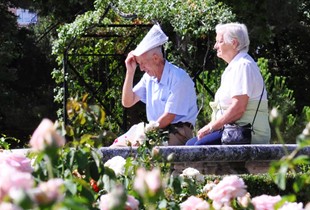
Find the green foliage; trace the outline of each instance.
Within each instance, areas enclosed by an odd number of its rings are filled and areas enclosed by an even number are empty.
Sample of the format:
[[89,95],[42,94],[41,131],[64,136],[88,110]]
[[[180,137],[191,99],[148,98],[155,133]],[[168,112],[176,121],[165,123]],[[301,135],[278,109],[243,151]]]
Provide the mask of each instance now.
[[[295,111],[296,111],[296,104],[295,99],[293,94],[293,90],[288,87],[287,78],[283,76],[273,76],[270,71],[268,63],[268,59],[263,58],[259,58],[257,62],[260,69],[265,82],[268,95],[268,105],[270,109],[274,108],[274,107],[278,109],[281,114],[283,118],[283,122],[279,128],[283,133],[284,141],[287,143],[295,143],[295,138],[298,134],[302,127],[301,128],[300,120],[298,120],[298,116]],[[279,143],[279,139],[277,138],[275,130],[275,126],[271,124],[272,132],[272,142]]]
[[209,107],[209,102],[215,101],[214,100],[214,99],[210,93],[205,89],[205,85],[214,95],[220,84],[221,73],[222,73],[224,68],[218,67],[219,68],[212,71],[205,71],[200,74],[199,78],[200,78],[202,82],[196,82],[196,88],[198,95],[197,97],[198,99],[199,114],[197,118],[196,126],[194,127],[199,128],[200,128],[207,124],[211,119],[212,110],[210,106]]
[[54,109],[52,101],[53,95],[51,85],[52,81],[50,77],[49,65],[46,61],[46,57],[42,52],[35,44],[35,38],[31,28],[18,27],[16,22],[17,18],[12,12],[8,11],[9,7],[17,7],[22,4],[20,1],[2,1],[0,4],[0,20],[1,24],[0,39],[0,86],[1,90],[0,97],[1,104],[0,111],[0,117],[1,121],[0,126],[1,133],[4,133],[10,136],[14,136],[22,141],[14,145],[14,148],[23,147],[31,132],[35,127],[37,122],[44,116],[53,117]]
[[[182,67],[188,71],[190,75],[194,76],[199,70],[205,70],[211,66],[213,61],[214,55],[211,51],[214,41],[214,26],[219,23],[232,21],[234,17],[229,7],[219,2],[211,0],[177,1],[154,1],[146,3],[143,1],[129,1],[120,1],[119,5],[121,9],[128,12],[133,11],[140,17],[144,17],[148,21],[153,20],[158,21],[170,38],[166,48],[168,54],[167,58],[174,63]],[[152,9],[156,6],[156,10]]]
[[104,127],[106,120],[106,114],[103,108],[98,105],[88,104],[89,95],[85,94],[82,98],[77,97],[68,99],[67,106],[68,119],[71,122],[67,125],[63,125],[66,132],[67,137],[73,140],[73,145],[77,142],[84,143],[89,142],[87,143],[93,147],[98,148],[102,146],[106,146],[110,145],[116,137],[112,132],[106,131],[107,127]]
[[34,166],[35,170],[33,174],[36,178],[38,183],[57,177],[65,181],[65,189],[66,199],[59,204],[59,208],[68,209],[95,209],[96,203],[100,195],[99,190],[103,188],[103,176],[107,173],[102,164],[101,156],[99,152],[96,148],[100,148],[108,137],[105,133],[95,137],[94,133],[103,133],[103,126],[105,122],[105,111],[96,105],[89,105],[87,102],[88,96],[84,95],[80,101],[77,96],[75,99],[71,98],[67,104],[69,118],[71,119],[72,124],[66,126],[58,125],[58,131],[67,134],[68,140],[64,148],[57,148],[53,146],[49,146],[45,150],[38,152],[31,152],[28,157],[34,160]]
[[[306,197],[306,199],[309,199],[308,194],[308,190],[310,182],[309,175],[309,171],[310,159],[309,155],[298,155],[299,151],[304,148],[309,147],[310,143],[310,124],[309,121],[305,128],[301,134],[297,136],[297,147],[294,151],[290,153],[286,152],[287,153],[281,160],[277,161],[273,161],[269,170],[269,174],[270,174],[275,184],[282,190],[286,190],[288,186],[292,186],[292,190],[293,190],[292,194],[301,195]],[[287,176],[290,175],[294,177],[294,178],[290,184]],[[276,129],[282,124],[275,124]],[[286,150],[285,145],[283,145],[285,152]],[[308,113],[309,112],[305,111],[307,115],[308,118]],[[305,110],[309,110],[306,107]],[[281,133],[278,134],[281,135]]]
[[305,106],[302,112],[302,113],[305,117],[305,122],[310,122],[310,106]]
[[0,141],[0,150],[3,149],[7,150],[11,148],[12,141],[13,142],[17,142],[17,144],[20,140],[14,137],[9,137],[3,134],[1,134]]
[[83,140],[79,142],[75,142],[75,147],[66,147],[62,149],[54,149],[52,153],[50,149],[48,153],[30,153],[29,157],[35,160],[34,162],[35,170],[33,174],[36,178],[38,183],[57,177],[64,180],[66,191],[65,190],[66,197],[64,201],[58,205],[65,209],[93,209],[92,205],[96,202],[98,196],[96,193],[99,188],[100,184],[99,180],[103,171],[103,167],[100,156],[97,150],[93,149],[89,145],[94,144],[89,140]]

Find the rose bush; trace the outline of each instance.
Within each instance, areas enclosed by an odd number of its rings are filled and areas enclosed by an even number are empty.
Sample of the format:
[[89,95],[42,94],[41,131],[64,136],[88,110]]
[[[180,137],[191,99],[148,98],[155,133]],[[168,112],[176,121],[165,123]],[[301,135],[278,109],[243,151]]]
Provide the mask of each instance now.
[[[45,118],[35,131],[30,141],[32,147],[26,156],[10,153],[0,153],[0,210],[21,209],[98,209],[102,210],[123,209],[129,210],[144,209],[165,209],[180,210],[194,209],[198,210],[239,209],[259,210],[264,209],[285,209],[309,210],[310,206],[296,201],[296,197],[264,194],[253,197],[249,193],[243,179],[236,175],[223,176],[221,180],[209,180],[195,168],[187,168],[179,175],[171,173],[170,156],[166,159],[162,158],[156,146],[162,143],[163,139],[156,130],[156,125],[147,127],[145,131],[145,139],[144,144],[140,145],[135,156],[130,156],[125,159],[119,156],[115,156],[103,164],[98,152],[94,147],[93,139],[86,135],[81,138],[72,140],[65,144],[65,139],[61,133],[61,126]],[[289,162],[291,168],[301,163],[308,163],[306,157],[300,157],[296,163],[293,155],[291,154],[273,166],[273,177],[283,177],[281,167]],[[307,125],[301,136],[298,137],[298,150],[309,144],[309,125]],[[302,190],[308,180],[307,175],[304,180],[294,184],[296,190]],[[277,169],[280,173],[275,173]]]
[[201,210],[206,210],[210,208],[210,207],[209,203],[202,199],[194,196],[189,196],[191,197],[187,198],[188,199],[180,204],[180,209],[183,210],[190,210],[194,209]]
[[222,181],[218,184],[210,191],[207,194],[210,199],[213,200],[213,205],[215,209],[220,209],[225,206],[226,207],[230,207],[232,199],[240,198],[244,196],[247,193],[245,184],[244,184],[243,180],[235,175],[231,175],[231,176],[224,177]]

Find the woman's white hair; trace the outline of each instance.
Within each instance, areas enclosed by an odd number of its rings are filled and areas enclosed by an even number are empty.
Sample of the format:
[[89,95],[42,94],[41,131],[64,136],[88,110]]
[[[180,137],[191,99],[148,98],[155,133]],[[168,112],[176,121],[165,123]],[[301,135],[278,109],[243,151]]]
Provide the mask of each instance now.
[[239,51],[248,52],[249,48],[250,41],[249,39],[248,32],[247,28],[245,24],[235,23],[228,23],[226,24],[219,24],[215,27],[216,33],[220,33],[223,34],[223,38],[225,43],[230,43],[230,45],[235,38],[238,42],[237,50]]

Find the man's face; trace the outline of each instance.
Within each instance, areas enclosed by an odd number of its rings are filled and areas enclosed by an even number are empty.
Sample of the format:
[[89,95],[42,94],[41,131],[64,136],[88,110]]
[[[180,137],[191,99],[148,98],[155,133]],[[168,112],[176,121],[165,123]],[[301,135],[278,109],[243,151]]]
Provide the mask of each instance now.
[[155,72],[156,68],[154,68],[155,64],[153,56],[154,55],[147,52],[139,56],[136,56],[135,58],[138,64],[139,64],[140,70],[145,72],[149,75],[151,76],[155,76]]

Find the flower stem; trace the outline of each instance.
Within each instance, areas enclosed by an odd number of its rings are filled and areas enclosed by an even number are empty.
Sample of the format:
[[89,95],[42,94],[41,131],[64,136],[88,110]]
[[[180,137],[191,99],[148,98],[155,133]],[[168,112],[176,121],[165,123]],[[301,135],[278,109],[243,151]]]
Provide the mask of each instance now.
[[48,177],[49,179],[53,179],[54,178],[53,171],[52,162],[49,156],[47,155],[45,155],[46,164],[47,168]]
[[278,126],[276,126],[275,129],[276,134],[278,139],[279,139],[280,143],[283,144],[283,147],[286,155],[290,154],[289,153],[286,147],[285,148],[285,143],[281,134],[280,130]]

